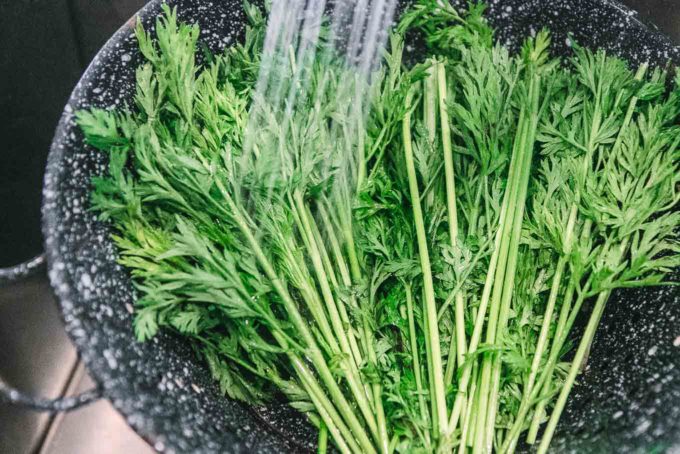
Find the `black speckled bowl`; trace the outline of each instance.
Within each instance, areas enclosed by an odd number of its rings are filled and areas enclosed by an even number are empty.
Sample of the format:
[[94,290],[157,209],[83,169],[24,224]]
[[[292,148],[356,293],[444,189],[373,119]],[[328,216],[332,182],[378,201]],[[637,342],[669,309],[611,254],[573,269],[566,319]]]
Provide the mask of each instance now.
[[[121,107],[131,101],[134,88],[134,70],[141,60],[133,35],[133,18],[110,39],[89,67],[70,98],[56,132],[45,177],[43,214],[45,243],[48,256],[51,283],[59,299],[67,331],[75,342],[92,376],[128,423],[158,451],[177,452],[299,452],[313,448],[314,438],[300,416],[281,406],[254,410],[220,395],[206,368],[181,340],[164,334],[145,344],[136,343],[131,326],[134,295],[127,272],[116,264],[116,250],[109,238],[109,229],[88,210],[91,178],[106,171],[106,157],[86,146],[74,122],[74,111],[89,107]],[[658,452],[673,448],[680,451],[680,300],[677,289],[618,292],[612,298],[594,344],[588,367],[573,392],[552,447],[557,451],[602,452]],[[660,66],[669,61],[680,62],[680,51],[658,32],[639,21],[633,12],[611,0],[490,0],[489,17],[498,28],[498,39],[514,46],[524,37],[544,26],[552,30],[558,52],[568,53],[568,34],[587,46],[602,47],[635,63],[647,60]],[[241,0],[173,0],[183,21],[199,23],[202,31],[201,40],[216,53],[240,38],[243,26]],[[138,15],[148,28],[153,26],[161,1],[152,0]]]

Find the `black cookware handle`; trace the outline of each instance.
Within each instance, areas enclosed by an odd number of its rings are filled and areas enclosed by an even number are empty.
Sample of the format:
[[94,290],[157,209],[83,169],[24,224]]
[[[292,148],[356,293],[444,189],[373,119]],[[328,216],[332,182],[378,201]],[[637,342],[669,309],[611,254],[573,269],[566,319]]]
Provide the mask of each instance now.
[[[71,396],[52,399],[36,397],[24,393],[10,386],[0,378],[0,404],[5,402],[38,411],[57,412],[69,411],[80,407],[90,403],[102,397],[102,393],[101,389],[97,388],[92,389],[75,396]],[[41,254],[28,261],[12,267],[6,268],[0,268],[0,286],[26,278],[44,269],[45,261],[45,255]]]
[[41,254],[27,261],[8,268],[0,268],[0,286],[28,277],[42,270],[45,264],[45,254]]

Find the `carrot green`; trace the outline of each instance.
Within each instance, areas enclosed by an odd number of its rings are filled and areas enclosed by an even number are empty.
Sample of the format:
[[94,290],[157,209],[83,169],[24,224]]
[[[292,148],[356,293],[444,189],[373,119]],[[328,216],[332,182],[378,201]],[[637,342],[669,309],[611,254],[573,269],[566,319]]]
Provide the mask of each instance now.
[[[93,180],[92,208],[110,225],[121,263],[129,270],[138,294],[134,329],[141,342],[164,330],[185,336],[229,397],[257,405],[284,398],[319,428],[319,452],[325,451],[328,440],[343,453],[440,452],[513,452],[522,436],[545,453],[589,349],[610,295],[615,289],[659,285],[680,262],[677,236],[680,177],[680,77],[644,65],[633,70],[619,58],[577,47],[566,61],[550,56],[550,35],[546,30],[527,40],[518,56],[496,43],[479,4],[461,12],[436,0],[420,0],[404,13],[393,33],[381,67],[367,81],[322,39],[318,58],[308,62],[284,61],[277,79],[284,93],[296,88],[296,65],[308,64],[308,86],[290,108],[281,109],[256,94],[266,22],[262,11],[246,3],[249,22],[244,41],[219,54],[197,59],[199,27],[178,23],[176,13],[166,6],[153,37],[139,25],[136,34],[145,63],[138,68],[135,102],[124,110],[85,109],[76,115],[88,144],[109,155],[109,171]],[[420,35],[427,52],[405,58],[405,36]],[[580,338],[571,333],[577,318],[587,320]],[[360,108],[346,102],[359,92]]]

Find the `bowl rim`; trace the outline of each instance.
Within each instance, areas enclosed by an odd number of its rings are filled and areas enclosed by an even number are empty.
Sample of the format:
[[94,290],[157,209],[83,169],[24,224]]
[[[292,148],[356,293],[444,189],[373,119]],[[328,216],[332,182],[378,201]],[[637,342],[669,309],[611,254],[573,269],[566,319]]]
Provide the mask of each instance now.
[[[56,196],[63,171],[61,163],[69,150],[64,139],[74,118],[76,110],[82,95],[86,92],[88,83],[95,79],[98,61],[105,61],[107,52],[115,48],[117,43],[129,38],[139,20],[160,16],[160,5],[167,0],[149,0],[117,29],[106,41],[88,64],[69,96],[56,127],[48,155],[43,182],[43,197],[41,206],[43,239],[49,282],[55,295],[60,317],[65,328],[70,324],[65,318],[65,302],[78,300],[77,296],[82,296],[76,287],[70,285],[65,270],[54,266],[61,256],[59,235],[55,234],[59,216],[57,207],[48,202]],[[154,450],[158,452],[164,451],[164,447],[158,445],[158,434],[149,432],[141,426],[129,423],[130,414],[104,391],[101,398],[106,399],[125,420],[125,424],[129,427]],[[84,353],[88,347],[68,330],[66,331],[76,349],[79,357],[84,363],[88,373],[97,386],[101,388],[102,380],[98,373],[98,367],[94,365]]]

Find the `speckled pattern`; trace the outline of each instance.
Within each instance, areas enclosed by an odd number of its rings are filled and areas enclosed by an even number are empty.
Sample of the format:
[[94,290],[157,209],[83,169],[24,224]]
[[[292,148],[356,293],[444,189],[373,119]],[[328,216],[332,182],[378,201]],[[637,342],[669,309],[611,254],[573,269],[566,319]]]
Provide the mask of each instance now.
[[45,264],[45,256],[41,254],[21,264],[7,268],[0,268],[0,285],[16,281],[27,277],[42,270]]
[[[164,334],[143,345],[135,341],[132,329],[132,309],[135,296],[125,270],[115,263],[116,249],[108,237],[109,230],[88,210],[90,179],[106,171],[106,157],[85,146],[74,121],[74,111],[87,107],[121,107],[130,103],[134,88],[134,68],[141,62],[132,33],[133,19],[114,35],[94,60],[75,89],[57,129],[45,177],[43,214],[45,243],[51,283],[59,299],[66,328],[78,348],[90,372],[116,408],[126,417],[129,424],[160,452],[298,452],[313,449],[313,435],[299,417],[281,406],[255,411],[221,396],[206,368],[180,339]],[[680,296],[677,289],[620,292],[613,297],[594,344],[588,367],[575,391],[555,437],[554,450],[634,452],[672,446],[680,449],[680,318]],[[559,52],[567,52],[572,38],[585,45],[603,47],[636,62],[647,60],[657,64],[680,60],[680,52],[661,35],[640,23],[634,14],[614,2],[598,0],[490,0],[489,17],[499,29],[499,39],[514,47],[527,35],[545,26],[551,28]],[[213,51],[219,51],[241,36],[243,19],[240,0],[173,0],[168,3],[177,6],[181,20],[198,23],[202,30],[201,40]],[[154,0],[138,14],[147,27],[151,27],[159,11],[159,2]]]

